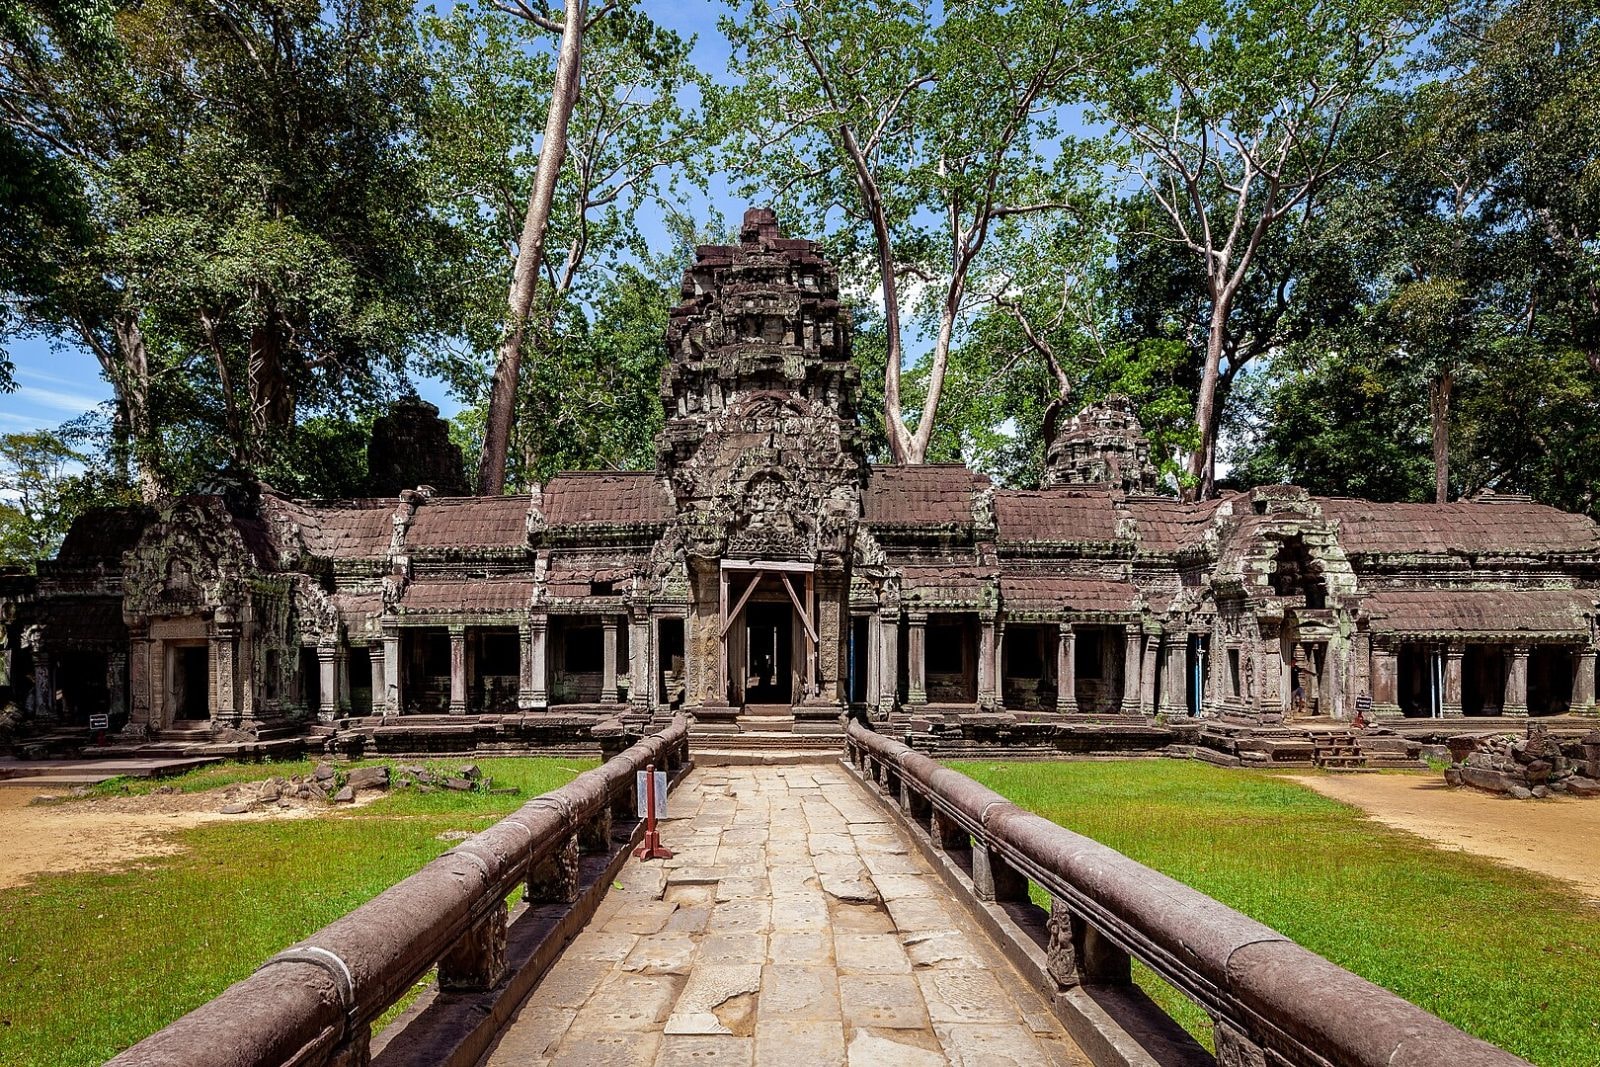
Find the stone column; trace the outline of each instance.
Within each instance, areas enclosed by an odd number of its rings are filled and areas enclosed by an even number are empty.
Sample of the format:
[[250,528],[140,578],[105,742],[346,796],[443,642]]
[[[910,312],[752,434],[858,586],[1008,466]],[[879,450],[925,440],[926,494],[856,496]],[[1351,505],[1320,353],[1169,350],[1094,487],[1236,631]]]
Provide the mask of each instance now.
[[237,695],[237,680],[238,676],[236,660],[238,627],[231,616],[218,609],[210,640],[215,682],[215,706],[213,712],[213,721],[236,725],[238,720]]
[[880,712],[885,719],[893,712],[898,688],[898,630],[899,624],[898,611],[883,613],[880,617],[881,684],[880,699]]
[[130,735],[141,736],[157,726],[152,720],[152,682],[150,666],[153,643],[148,636],[148,628],[141,618],[129,627],[130,644],[128,677],[129,699],[129,719],[126,732]]
[[338,710],[342,713],[348,714],[352,708],[350,672],[349,667],[350,651],[348,645],[342,642],[337,647],[336,665],[338,682]]
[[1187,703],[1187,654],[1188,634],[1168,632],[1163,637],[1164,651],[1161,704],[1160,710],[1168,715],[1186,716],[1188,712]]
[[998,658],[996,652],[997,646],[996,617],[991,613],[981,613],[977,669],[977,694],[979,705],[986,709],[995,707],[999,702],[998,695],[1000,688],[996,669]]
[[385,697],[383,701],[384,715],[399,715],[403,713],[403,674],[401,660],[401,634],[398,627],[386,627],[383,631],[383,649],[384,665],[383,672]]
[[629,688],[629,705],[636,713],[648,713],[654,704],[650,667],[653,628],[647,614],[638,613],[629,615],[629,659],[628,666]]
[[1463,712],[1462,680],[1464,651],[1464,645],[1458,641],[1451,641],[1444,651],[1444,689],[1442,695],[1441,708],[1443,716],[1461,716]]
[[993,706],[997,709],[1003,709],[1005,700],[1004,680],[1005,662],[1005,620],[1002,615],[996,619],[994,630],[994,640],[991,652],[991,673],[994,695]]
[[1595,713],[1596,689],[1596,650],[1585,646],[1574,653],[1574,670],[1571,707],[1570,711],[1574,714],[1590,715]]
[[127,654],[120,652],[113,652],[108,655],[106,680],[108,696],[108,713],[114,716],[127,710],[126,705],[126,692],[125,675],[127,660]]
[[1140,704],[1140,712],[1147,717],[1154,716],[1157,700],[1157,666],[1162,638],[1158,633],[1146,634],[1142,665]]
[[548,633],[548,615],[541,613],[532,614],[525,629],[524,662],[526,667],[521,673],[521,691],[519,695],[519,707],[528,710],[542,710],[548,707],[547,637]]
[[868,617],[866,648],[858,651],[858,655],[865,668],[865,704],[872,709],[877,709],[881,705],[882,682],[882,637],[883,623],[877,615]]
[[450,696],[448,710],[450,715],[465,715],[467,711],[466,646],[464,625],[453,625],[448,628],[450,644]]
[[1398,703],[1398,652],[1392,647],[1376,647],[1371,648],[1371,678],[1374,715],[1382,717],[1398,717],[1401,713]]
[[368,644],[367,648],[371,675],[371,684],[372,702],[371,713],[380,715],[384,714],[387,688],[384,650],[381,643],[377,645]]
[[907,704],[916,706],[927,705],[926,683],[925,643],[927,618],[925,613],[908,614],[908,683]]
[[1343,709],[1345,718],[1354,718],[1354,699],[1362,695],[1373,696],[1371,663],[1372,659],[1371,632],[1365,629],[1357,629],[1351,638],[1347,675],[1349,687]]
[[1527,693],[1528,665],[1531,648],[1527,645],[1514,645],[1508,653],[1503,711],[1505,715],[1517,715],[1526,716],[1528,712]]
[[602,682],[600,698],[601,703],[615,703],[618,699],[617,674],[617,621],[615,616],[607,615],[602,618],[603,646]]
[[1123,693],[1120,710],[1122,714],[1129,715],[1138,714],[1140,705],[1140,684],[1142,671],[1141,652],[1143,645],[1143,636],[1138,626],[1129,624],[1125,629],[1125,650],[1122,669]]
[[1076,684],[1075,671],[1075,633],[1071,622],[1060,622],[1058,633],[1057,662],[1057,684],[1058,688],[1057,711],[1063,713],[1074,713],[1078,711],[1075,688]]
[[317,650],[319,677],[319,705],[317,712],[319,721],[330,724],[337,717],[338,703],[338,678],[337,663],[338,649],[332,645],[318,645]]

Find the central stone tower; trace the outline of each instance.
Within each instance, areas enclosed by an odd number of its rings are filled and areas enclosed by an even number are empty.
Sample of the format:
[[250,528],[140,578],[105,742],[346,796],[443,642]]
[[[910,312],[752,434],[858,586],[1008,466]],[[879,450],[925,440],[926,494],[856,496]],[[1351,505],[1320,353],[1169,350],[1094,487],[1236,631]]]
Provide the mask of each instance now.
[[682,284],[682,303],[672,310],[666,336],[670,361],[663,374],[662,396],[667,422],[658,440],[658,464],[672,486],[692,554],[804,559],[848,553],[850,528],[858,514],[866,468],[856,410],[859,374],[851,361],[849,314],[838,302],[837,271],[820,257],[812,241],[783,239],[772,210],[760,208],[746,212],[739,245],[700,246]]
[[682,303],[672,311],[666,337],[670,360],[661,382],[666,424],[657,441],[659,469],[674,494],[678,515],[676,530],[689,573],[692,601],[689,631],[690,703],[703,702],[702,719],[754,713],[830,722],[843,707],[849,566],[867,470],[856,411],[859,371],[851,364],[849,316],[839,303],[837,275],[810,241],[783,239],[772,210],[752,208],[745,216],[738,245],[700,246],[682,284]]

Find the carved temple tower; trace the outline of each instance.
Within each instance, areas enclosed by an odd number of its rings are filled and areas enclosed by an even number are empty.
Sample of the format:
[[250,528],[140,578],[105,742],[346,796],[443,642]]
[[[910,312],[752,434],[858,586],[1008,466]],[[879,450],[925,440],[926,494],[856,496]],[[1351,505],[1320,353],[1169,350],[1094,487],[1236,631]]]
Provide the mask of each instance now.
[[746,213],[738,246],[701,246],[683,281],[682,303],[673,310],[666,338],[670,356],[661,387],[667,423],[658,440],[658,466],[673,491],[692,593],[688,635],[688,703],[706,710],[702,718],[732,717],[742,707],[760,709],[775,719],[832,721],[844,705],[846,604],[852,532],[860,516],[866,465],[855,413],[859,373],[850,362],[849,313],[839,305],[836,272],[809,241],[782,239],[771,210],[753,209]]

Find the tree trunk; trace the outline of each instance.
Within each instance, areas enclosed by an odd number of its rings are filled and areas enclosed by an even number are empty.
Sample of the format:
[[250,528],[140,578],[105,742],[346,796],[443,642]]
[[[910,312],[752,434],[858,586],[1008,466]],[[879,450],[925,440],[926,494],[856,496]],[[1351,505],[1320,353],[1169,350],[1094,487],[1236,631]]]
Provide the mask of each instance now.
[[151,406],[151,380],[147,347],[135,312],[125,311],[115,317],[113,324],[119,361],[113,375],[126,420],[138,473],[137,482],[141,498],[145,503],[154,503],[163,495],[165,487]]
[[1449,417],[1453,388],[1453,374],[1445,369],[1430,384],[1430,411],[1432,427],[1432,450],[1435,469],[1435,502],[1441,504],[1449,501]]
[[266,458],[270,444],[277,436],[293,425],[295,406],[293,388],[284,369],[281,334],[275,311],[268,303],[266,321],[252,329],[247,366],[247,384],[250,406],[250,430],[244,453],[246,460],[254,466]]
[[582,43],[588,0],[567,0],[560,49],[549,114],[508,298],[508,315],[501,341],[489,399],[484,442],[479,465],[478,492],[493,496],[504,492],[507,457],[521,371],[522,349],[541,265],[543,245],[556,184],[566,154],[568,125],[579,89]]
[[1225,337],[1225,325],[1231,307],[1232,293],[1224,293],[1214,299],[1204,367],[1196,404],[1196,427],[1201,437],[1189,463],[1189,472],[1196,484],[1198,500],[1211,499],[1215,494],[1215,463],[1216,439],[1220,425],[1217,401],[1220,366]]

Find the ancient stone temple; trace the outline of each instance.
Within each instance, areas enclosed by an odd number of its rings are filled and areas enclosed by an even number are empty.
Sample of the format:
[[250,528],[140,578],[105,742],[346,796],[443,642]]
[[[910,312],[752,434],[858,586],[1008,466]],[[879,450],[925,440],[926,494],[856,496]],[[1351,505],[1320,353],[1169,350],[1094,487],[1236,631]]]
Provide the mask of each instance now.
[[[1592,521],[1508,496],[1431,506],[1317,498],[1291,486],[1265,487],[1194,505],[1157,494],[1148,446],[1130,405],[1116,398],[1070,419],[1050,445],[1043,489],[1003,489],[962,465],[876,466],[863,453],[848,313],[839,305],[836,274],[809,241],[782,238],[770,211],[752,210],[737,245],[700,247],[671,317],[661,395],[667,419],[652,472],[559,474],[528,496],[464,497],[427,485],[353,501],[292,500],[259,486],[167,501],[158,510],[87,514],[37,578],[0,576],[0,680],[33,715],[75,721],[107,709],[132,737],[189,730],[229,739],[313,729],[515,740],[547,725],[647,719],[683,707],[703,731],[837,732],[845,714],[957,735],[1043,723],[1149,723],[1197,717],[1259,725],[1300,718],[1462,721],[1593,712],[1600,531]],[[446,440],[434,413],[409,411],[388,436],[404,442]]]

